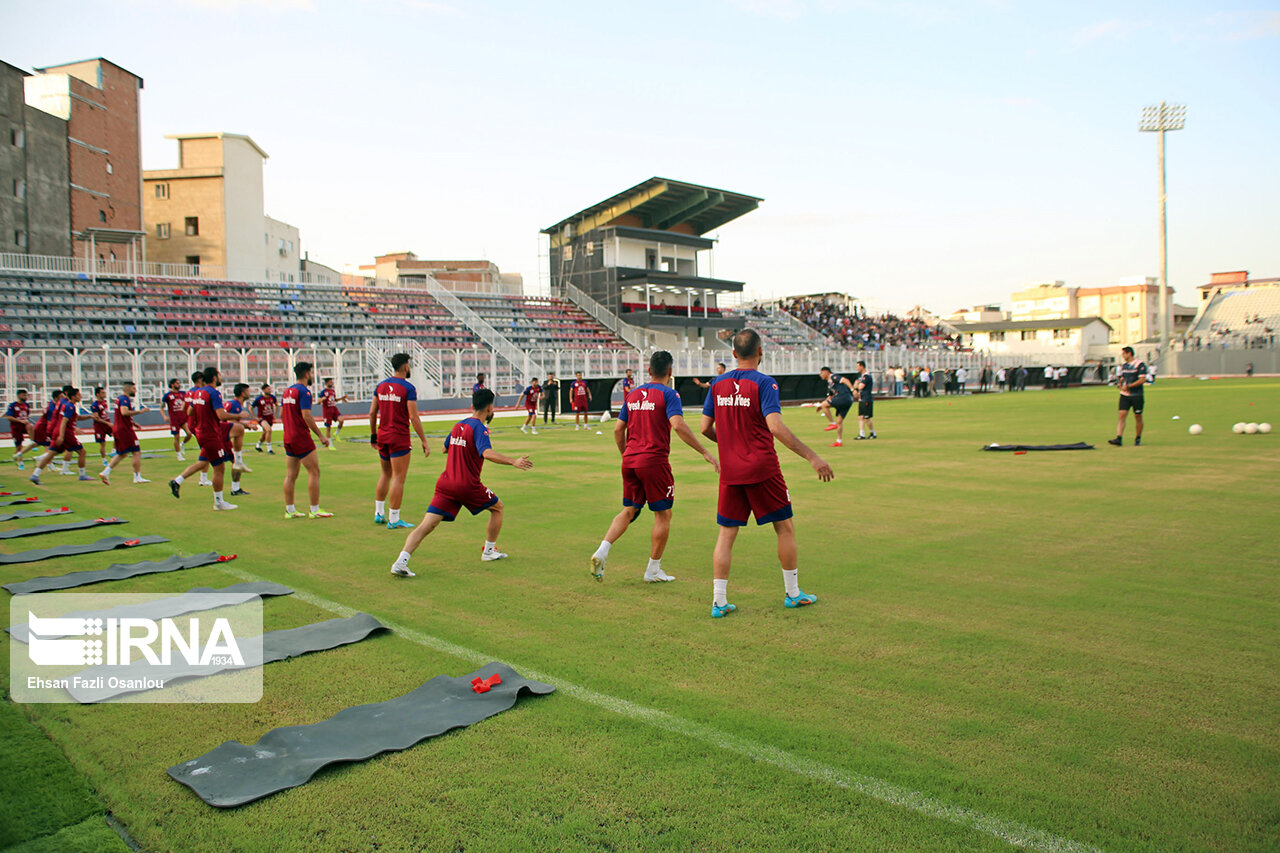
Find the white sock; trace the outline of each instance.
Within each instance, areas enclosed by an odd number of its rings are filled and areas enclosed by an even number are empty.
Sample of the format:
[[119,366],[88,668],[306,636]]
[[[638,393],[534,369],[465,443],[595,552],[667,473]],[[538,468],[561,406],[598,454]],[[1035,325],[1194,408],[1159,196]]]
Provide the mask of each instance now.
[[484,552],[490,552],[496,550],[496,542],[485,541],[484,546]]
[[286,506],[286,512],[291,514],[297,511],[296,504],[290,504]]
[[400,520],[400,509],[391,509],[389,512],[389,521],[394,524]]
[[859,436],[861,437],[865,437],[865,433],[861,428],[859,431]]
[[311,505],[310,508],[310,512],[312,513],[316,513],[320,511],[320,509],[319,505]]
[[261,448],[262,444],[260,440],[255,443],[255,448]]
[[646,574],[651,575],[655,575],[662,572],[660,559],[654,559],[650,558],[647,565]]
[[79,474],[82,476],[86,475],[86,467],[84,466],[80,466],[79,469]]
[[724,579],[713,579],[713,590],[714,588],[713,603],[716,606],[724,606],[727,602],[727,590],[728,578]]
[[594,555],[596,557],[602,560],[607,559],[611,548],[611,543],[606,540],[602,540]]
[[411,558],[411,554],[406,551],[401,551],[397,562],[402,562],[407,564]]
[[272,448],[271,442],[267,442],[265,445],[266,448],[269,452]]
[[798,569],[796,570],[782,570],[787,597],[794,597],[800,595],[800,590],[798,584]]
[[243,463],[243,451],[234,451],[233,454],[235,462]]
[[385,516],[386,514],[386,500],[375,500],[375,511],[376,515]]
[[180,485],[184,482],[184,477],[181,473],[174,478],[174,482]]
[[219,504],[224,502],[223,496],[223,492],[219,491],[213,493],[214,503]]

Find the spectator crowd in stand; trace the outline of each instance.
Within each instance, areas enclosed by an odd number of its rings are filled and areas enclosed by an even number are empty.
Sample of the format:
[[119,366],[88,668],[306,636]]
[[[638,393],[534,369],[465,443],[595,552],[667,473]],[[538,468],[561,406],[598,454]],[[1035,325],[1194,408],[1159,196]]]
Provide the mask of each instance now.
[[829,303],[825,300],[800,297],[780,300],[778,306],[822,334],[832,345],[861,350],[880,350],[886,347],[935,347],[949,349],[957,348],[956,339],[946,333],[940,325],[932,325],[920,319],[900,318],[891,314],[872,316],[861,306]]

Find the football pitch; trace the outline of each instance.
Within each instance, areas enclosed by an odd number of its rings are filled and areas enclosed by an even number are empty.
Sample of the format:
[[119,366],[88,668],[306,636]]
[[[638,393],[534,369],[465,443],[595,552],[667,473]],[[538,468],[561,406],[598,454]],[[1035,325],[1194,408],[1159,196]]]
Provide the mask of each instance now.
[[[189,482],[176,502],[164,484],[182,465],[168,458],[143,461],[151,485],[131,486],[126,463],[108,487],[50,474],[35,488],[11,465],[0,465],[0,485],[76,511],[53,522],[119,514],[129,526],[4,543],[6,551],[148,533],[170,537],[170,544],[0,568],[0,583],[210,549],[240,555],[235,562],[109,583],[72,592],[172,592],[266,578],[298,591],[264,603],[266,631],[367,611],[394,629],[359,643],[267,665],[261,702],[241,705],[13,705],[0,707],[0,850],[124,850],[102,817],[110,812],[145,851],[690,850],[1280,850],[1280,515],[1280,435],[1232,435],[1235,421],[1280,422],[1280,379],[1164,380],[1149,390],[1145,446],[1113,448],[1116,390],[1089,388],[877,403],[877,439],[833,448],[812,409],[787,408],[787,424],[834,466],[836,480],[820,484],[806,462],[778,447],[796,511],[801,587],[820,599],[812,608],[785,610],[772,530],[751,525],[738,536],[728,597],[740,610],[723,620],[710,619],[716,480],[711,468],[673,438],[677,502],[664,567],[676,583],[644,585],[649,513],[613,547],[603,584],[589,578],[588,559],[620,505],[618,458],[608,425],[521,435],[515,416],[494,420],[494,447],[509,455],[532,454],[533,471],[486,464],[483,478],[508,506],[499,545],[511,558],[482,564],[483,519],[465,515],[433,532],[413,559],[414,580],[388,574],[404,536],[372,525],[376,454],[362,442],[321,453],[324,520],[284,520],[279,486],[285,458],[249,452],[239,512],[212,513],[210,491]],[[461,675],[492,659],[559,688],[475,725],[394,753],[321,771],[310,783],[233,810],[212,809],[164,772],[230,739],[251,743],[272,728],[321,721],[348,707],[398,697],[438,674]],[[416,523],[432,494],[445,424],[431,423],[432,458],[415,454],[405,495],[405,517]],[[989,442],[1041,444],[1085,441],[1094,451],[1024,454],[980,452]]]

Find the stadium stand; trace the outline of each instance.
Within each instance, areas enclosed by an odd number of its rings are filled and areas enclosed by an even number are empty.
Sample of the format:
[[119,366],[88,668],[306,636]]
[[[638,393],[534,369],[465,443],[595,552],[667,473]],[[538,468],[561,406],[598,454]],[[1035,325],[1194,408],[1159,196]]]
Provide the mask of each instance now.
[[741,329],[749,326],[759,332],[764,343],[771,348],[822,347],[825,343],[819,334],[787,313],[774,307],[752,306],[725,312],[726,315],[741,318]]
[[1280,326],[1280,281],[1253,284],[1249,288],[1220,290],[1213,295],[1186,334],[1186,349],[1211,347],[1234,348],[1265,347],[1274,346]]
[[956,339],[940,324],[931,323],[919,318],[900,318],[892,314],[870,315],[865,310],[859,311],[856,304],[851,311],[849,305],[802,297],[779,302],[779,307],[815,330],[830,344],[852,349],[878,350],[888,347],[899,347],[956,349]]

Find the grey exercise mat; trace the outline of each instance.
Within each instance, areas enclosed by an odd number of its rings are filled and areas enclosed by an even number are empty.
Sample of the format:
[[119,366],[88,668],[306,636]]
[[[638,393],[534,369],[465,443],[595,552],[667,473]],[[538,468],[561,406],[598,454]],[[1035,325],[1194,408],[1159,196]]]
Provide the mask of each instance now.
[[14,595],[19,595],[73,588],[105,581],[118,580],[141,575],[176,571],[234,559],[234,555],[225,557],[213,552],[191,555],[175,555],[160,561],[144,561],[127,564],[113,564],[104,569],[74,572],[56,576],[43,576],[3,585],[4,589]]
[[79,521],[27,527],[4,531],[0,531],[0,540],[40,535],[51,533],[83,529],[101,526],[128,523],[125,519],[112,517],[110,518],[98,518]]
[[32,503],[39,502],[39,498],[34,496],[11,499],[0,499],[0,507],[5,507],[9,506],[22,505]]
[[[207,666],[191,666],[184,661],[165,666],[152,665],[144,660],[130,666],[95,666],[80,671],[77,676],[88,681],[100,675],[126,682],[145,683],[146,679],[162,679],[166,685],[185,680],[204,677],[218,673],[247,669],[305,654],[330,649],[360,641],[374,632],[387,629],[377,619],[364,612],[348,618],[337,618],[290,629],[267,632],[262,635],[260,659],[253,652],[245,653],[243,665]],[[73,687],[67,691],[76,701],[83,703],[101,702],[144,690],[105,686],[108,679],[103,679],[105,685],[100,688]]]
[[[125,605],[98,611],[63,613],[60,618],[144,618],[158,621],[163,618],[170,618],[215,607],[227,606],[227,595],[242,595],[247,602],[252,596],[267,597],[289,595],[293,593],[292,589],[277,583],[263,581],[238,583],[223,588],[197,587],[178,595],[142,603]],[[24,623],[5,628],[14,640],[24,643],[29,642],[30,628]],[[210,604],[209,593],[219,594],[215,604]]]
[[103,538],[93,543],[77,545],[63,545],[42,549],[37,549],[9,554],[0,554],[0,564],[11,564],[33,562],[56,557],[77,555],[112,550],[119,548],[162,543],[171,541],[164,537],[158,536],[144,536],[131,539],[119,536]]
[[26,494],[24,492],[16,491],[11,492],[9,491],[0,491],[0,497],[16,497],[23,496]]
[[[272,729],[251,746],[229,740],[202,756],[168,768],[168,775],[191,788],[204,802],[217,807],[238,806],[307,782],[322,768],[333,763],[363,761],[384,752],[405,750],[425,739],[472,724],[512,707],[522,691],[541,696],[555,691],[553,686],[526,679],[504,664],[492,663],[461,677],[436,676],[409,693],[387,701],[348,708],[321,723]],[[472,679],[498,673],[503,681],[484,694],[472,691]]]
[[73,511],[67,507],[60,507],[41,510],[16,510],[5,513],[0,513],[0,522],[65,514],[69,514]]
[[1021,444],[989,445],[980,448],[985,451],[1010,451],[1014,452],[1037,451],[1091,450],[1096,448],[1084,442],[1078,442],[1071,444],[1047,445],[1025,445]]

